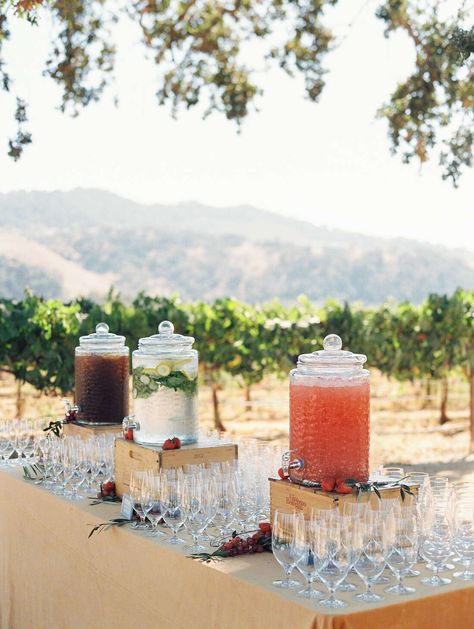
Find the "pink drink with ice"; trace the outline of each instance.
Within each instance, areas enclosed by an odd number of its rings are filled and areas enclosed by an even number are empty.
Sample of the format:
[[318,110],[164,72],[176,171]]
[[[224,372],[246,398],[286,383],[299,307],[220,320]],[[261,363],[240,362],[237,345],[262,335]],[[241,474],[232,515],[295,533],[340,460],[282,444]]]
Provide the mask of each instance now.
[[324,479],[351,478],[358,480],[367,480],[369,472],[369,422],[370,390],[368,380],[348,386],[322,386],[291,383],[290,388],[290,450],[296,449],[296,456],[305,462],[301,477],[306,479],[320,482]]
[[290,374],[290,439],[291,461],[300,461],[303,466],[299,469],[293,466],[290,472],[291,478],[317,482],[339,478],[344,479],[367,480],[369,475],[369,430],[370,396],[369,371],[362,368],[367,356],[342,350],[342,340],[336,335],[329,335],[324,340],[324,350],[300,355],[297,367]]

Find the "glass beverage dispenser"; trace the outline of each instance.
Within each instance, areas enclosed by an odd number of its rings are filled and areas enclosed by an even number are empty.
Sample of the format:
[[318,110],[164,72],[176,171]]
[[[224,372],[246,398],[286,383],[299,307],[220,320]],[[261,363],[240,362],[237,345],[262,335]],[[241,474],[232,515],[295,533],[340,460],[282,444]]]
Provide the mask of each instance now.
[[290,456],[289,473],[292,480],[317,482],[338,478],[365,481],[369,475],[369,420],[370,398],[369,371],[363,368],[367,356],[342,350],[342,339],[332,333],[324,339],[323,350],[299,356],[297,367],[290,372]]
[[197,442],[198,433],[197,398],[198,352],[192,348],[194,338],[174,333],[174,325],[168,321],[161,321],[157,334],[140,339],[138,350],[133,351],[132,360],[134,415],[125,419],[123,425],[124,429],[133,428],[135,442],[146,445],[162,445],[169,438],[178,437],[183,445]]
[[80,337],[79,344],[75,351],[75,402],[77,409],[77,421],[82,424],[94,426],[122,424],[123,418],[129,414],[129,348],[125,346],[125,337],[110,333],[107,323],[99,323],[96,327],[96,333]]

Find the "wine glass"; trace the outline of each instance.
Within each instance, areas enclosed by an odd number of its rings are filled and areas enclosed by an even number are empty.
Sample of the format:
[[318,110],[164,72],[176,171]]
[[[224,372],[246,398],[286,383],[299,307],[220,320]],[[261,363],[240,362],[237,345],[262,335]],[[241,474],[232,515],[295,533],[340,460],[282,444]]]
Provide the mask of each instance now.
[[365,592],[355,595],[355,599],[363,602],[374,603],[384,600],[384,597],[372,591],[372,587],[377,581],[384,571],[389,550],[389,525],[388,520],[390,514],[380,510],[368,509],[365,515],[362,536],[360,553],[354,562],[354,569],[363,581],[366,587]]
[[294,540],[295,547],[296,567],[306,581],[306,587],[302,590],[298,591],[298,596],[305,598],[318,598],[324,595],[318,590],[314,589],[313,584],[314,580],[317,575],[317,558],[313,549],[313,540],[315,532],[316,522],[311,520],[306,520],[299,518],[296,523],[295,542]]
[[437,587],[451,583],[451,579],[439,575],[440,570],[447,560],[450,555],[453,544],[453,538],[452,523],[449,511],[444,513],[429,513],[427,517],[422,523],[422,527],[420,531],[420,542],[419,551],[421,555],[427,562],[427,566],[433,570],[434,574],[430,577],[426,577],[421,580],[423,584],[434,587]]
[[134,528],[142,530],[148,530],[148,526],[146,523],[147,512],[152,508],[148,504],[147,498],[148,496],[148,489],[146,486],[147,471],[141,471],[133,470],[131,474],[129,490],[129,494],[132,501],[134,511],[140,517],[140,523],[135,525]]
[[[215,480],[216,494],[216,512],[213,520],[214,524],[218,529],[220,537],[231,535],[232,531],[230,527],[236,516],[238,500],[238,492],[234,476],[225,475]],[[220,539],[216,539],[211,545],[220,543]]]
[[272,532],[272,549],[274,557],[284,570],[286,577],[282,580],[276,580],[272,582],[274,586],[282,588],[290,588],[300,586],[299,582],[289,578],[297,562],[295,543],[296,528],[298,519],[302,518],[302,514],[291,513],[275,510]]
[[187,543],[183,539],[178,537],[177,533],[179,529],[183,524],[185,518],[184,511],[182,507],[182,486],[183,480],[178,475],[173,480],[171,475],[164,475],[162,482],[161,503],[162,501],[162,516],[165,523],[171,528],[173,535],[167,541],[171,544],[182,544]]
[[150,507],[147,516],[152,525],[152,535],[155,537],[161,537],[166,534],[158,529],[158,525],[162,518],[161,489],[161,475],[150,472],[147,479],[149,489]]
[[13,426],[11,421],[5,421],[0,423],[0,467],[10,467],[12,463],[11,457],[15,451],[15,439]]
[[183,485],[182,506],[185,513],[185,525],[192,537],[192,544],[185,548],[192,553],[198,553],[207,550],[204,546],[198,543],[199,536],[203,533],[215,512],[216,491],[214,481],[205,475],[194,477],[186,478]]
[[460,558],[460,562],[464,566],[464,570],[455,572],[453,576],[456,578],[467,581],[474,581],[474,575],[473,565],[474,561],[474,499],[473,495],[459,494],[459,491],[456,496],[454,508],[454,547]]
[[418,550],[418,533],[416,517],[411,507],[406,507],[401,510],[402,514],[395,518],[393,531],[390,535],[391,539],[389,541],[390,546],[387,558],[387,564],[397,578],[397,584],[385,589],[386,592],[397,595],[407,595],[416,592],[415,588],[403,585],[403,578],[405,571],[412,567],[416,562]]
[[80,500],[84,497],[78,494],[78,489],[83,479],[79,467],[79,451],[74,440],[70,441],[65,443],[63,458],[63,472],[66,483],[70,485],[72,489],[71,493],[67,497],[71,500]]
[[355,549],[358,545],[354,543],[354,536],[356,529],[359,534],[359,523],[355,519],[349,527],[347,518],[337,515],[330,517],[329,525],[325,525],[321,520],[317,525],[315,531],[314,552],[317,559],[317,572],[321,580],[328,589],[329,597],[320,601],[320,605],[330,608],[341,608],[347,606],[347,603],[335,597],[335,593],[339,585],[343,582],[354,562]]

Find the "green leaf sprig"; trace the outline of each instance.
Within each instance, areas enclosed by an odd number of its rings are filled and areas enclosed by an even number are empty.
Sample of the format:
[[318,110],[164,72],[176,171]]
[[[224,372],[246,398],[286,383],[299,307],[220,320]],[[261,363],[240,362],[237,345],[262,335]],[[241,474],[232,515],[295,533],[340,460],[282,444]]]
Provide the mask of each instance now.
[[158,391],[162,387],[173,389],[176,391],[180,391],[190,396],[195,394],[197,390],[197,377],[191,380],[183,371],[174,370],[164,377],[145,370],[143,367],[138,367],[133,370],[133,387],[134,397],[141,398],[147,398]]
[[115,518],[108,521],[109,522],[100,523],[94,526],[91,530],[87,538],[90,539],[95,532],[100,533],[106,531],[115,526],[121,527],[127,524],[133,523],[134,519],[120,518]]

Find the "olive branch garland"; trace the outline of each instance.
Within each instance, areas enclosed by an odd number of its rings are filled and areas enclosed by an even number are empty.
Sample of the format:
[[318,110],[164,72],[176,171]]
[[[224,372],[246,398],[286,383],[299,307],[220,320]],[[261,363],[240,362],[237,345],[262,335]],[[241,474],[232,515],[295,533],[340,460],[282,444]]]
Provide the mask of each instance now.
[[382,496],[379,489],[390,488],[400,488],[400,496],[403,503],[405,501],[407,494],[415,497],[415,495],[408,485],[401,482],[408,477],[404,477],[399,481],[393,483],[387,482],[373,481],[359,482],[353,479],[346,479],[345,484],[350,487],[357,490],[356,491],[357,502],[362,494],[366,493],[369,499],[372,491],[374,492],[377,497],[381,500]]
[[43,432],[45,432],[49,434],[54,434],[56,437],[61,438],[64,421],[63,419],[55,421],[50,421],[48,425],[44,428],[43,427]]
[[113,527],[121,527],[134,522],[134,519],[123,518],[113,518],[107,522],[103,522],[98,524],[93,527],[89,533],[88,538],[89,539],[97,532],[98,534],[102,532],[106,531]]

